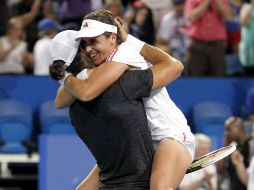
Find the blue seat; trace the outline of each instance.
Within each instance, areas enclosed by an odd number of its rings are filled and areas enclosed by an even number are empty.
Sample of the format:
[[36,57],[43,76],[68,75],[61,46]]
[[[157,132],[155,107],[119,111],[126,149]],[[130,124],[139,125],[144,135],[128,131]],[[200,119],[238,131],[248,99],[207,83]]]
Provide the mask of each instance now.
[[41,125],[42,133],[47,134],[75,134],[75,131],[71,124],[71,123],[69,115],[69,108],[57,109],[55,108],[53,100],[51,100],[43,102],[40,108],[40,121]]
[[0,100],[4,99],[8,99],[8,95],[1,89],[0,90]]
[[1,140],[3,144],[0,148],[0,152],[5,153],[23,153],[28,152],[28,147],[24,145],[24,141],[28,141],[30,140],[33,128],[33,123],[32,125],[33,120],[32,111],[30,107],[26,104],[22,102],[14,100],[8,99],[3,99],[5,100],[0,100],[0,140]]
[[192,112],[194,124],[197,130],[200,130],[200,128],[209,124],[223,124],[224,126],[224,123],[228,117],[232,116],[232,110],[229,106],[222,102],[214,101],[203,101],[194,105]]
[[227,105],[221,102],[215,101],[204,101],[196,104],[193,108],[193,116],[194,126],[196,130],[196,132],[204,133],[210,136],[212,135],[219,136],[223,135],[224,131],[224,123],[228,117],[232,116],[232,112],[231,108]]
[[213,149],[218,148],[222,146],[222,142],[224,131],[224,123],[231,115],[232,117],[232,111],[230,107],[224,103],[216,101],[205,101],[197,103],[192,110],[194,126],[196,130],[196,132],[201,133],[203,133],[214,139],[213,143],[212,144]]

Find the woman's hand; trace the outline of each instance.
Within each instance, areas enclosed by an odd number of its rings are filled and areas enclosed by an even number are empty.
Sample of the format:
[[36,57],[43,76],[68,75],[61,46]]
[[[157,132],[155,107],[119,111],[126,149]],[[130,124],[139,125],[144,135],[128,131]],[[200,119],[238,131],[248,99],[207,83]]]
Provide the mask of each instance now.
[[118,29],[118,35],[119,37],[123,42],[126,41],[128,33],[127,35],[127,32],[125,30],[125,26],[124,26],[125,24],[123,20],[122,20],[118,17],[114,19],[117,27]]
[[243,157],[239,151],[237,150],[235,151],[231,154],[231,159],[232,163],[236,166],[240,164],[243,164]]

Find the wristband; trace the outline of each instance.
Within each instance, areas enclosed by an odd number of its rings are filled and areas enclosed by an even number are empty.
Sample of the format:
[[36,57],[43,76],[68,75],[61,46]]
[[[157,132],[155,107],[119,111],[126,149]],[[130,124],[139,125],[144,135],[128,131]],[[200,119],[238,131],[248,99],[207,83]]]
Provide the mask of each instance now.
[[89,69],[85,69],[83,70],[79,73],[76,75],[76,79],[77,78],[81,80],[83,80],[88,79],[87,70]]
[[65,81],[67,77],[71,75],[71,73],[65,72],[65,75],[63,79],[61,79],[58,81],[63,88],[64,85],[64,81]]
[[143,47],[145,43],[145,42],[142,41],[129,34],[128,35],[126,41],[128,44],[129,44],[136,50],[140,53],[142,48],[143,48]]

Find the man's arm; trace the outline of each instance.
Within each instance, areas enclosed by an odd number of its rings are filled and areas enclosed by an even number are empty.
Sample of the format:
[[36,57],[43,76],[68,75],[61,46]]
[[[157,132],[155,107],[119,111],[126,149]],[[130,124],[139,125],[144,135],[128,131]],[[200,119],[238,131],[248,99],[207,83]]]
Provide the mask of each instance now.
[[156,47],[145,44],[141,51],[141,55],[145,57],[146,58],[148,62],[152,63],[153,65],[151,69],[153,73],[153,83],[152,90],[164,87],[181,75],[182,72],[184,67],[182,63],[178,60],[172,57],[160,49]]
[[70,106],[76,99],[77,98],[75,98],[67,91],[62,87],[60,86],[58,89],[57,94],[55,100],[55,107],[59,109],[62,108]]
[[232,16],[231,11],[228,5],[226,4],[228,3],[226,3],[221,0],[216,0],[216,2],[218,9],[220,13],[223,17],[224,19],[229,20],[233,17]]
[[[209,8],[210,4],[210,0],[203,0],[199,5],[192,10],[190,11],[186,10],[185,13],[186,11],[186,18],[192,22],[194,22],[200,19],[207,10]],[[188,3],[187,1],[186,3]]]
[[22,19],[23,24],[26,26],[29,24],[35,19],[39,12],[40,6],[41,8],[41,4],[40,0],[34,0],[34,2],[33,3],[30,11],[22,15],[18,16],[21,20]]
[[[61,108],[67,107],[74,103],[74,101],[77,99],[71,95],[64,87],[60,86],[57,92],[57,94],[55,100],[55,107],[60,109]],[[84,80],[88,78],[94,70],[95,69],[85,69],[78,73],[76,77],[79,79],[80,79]]]

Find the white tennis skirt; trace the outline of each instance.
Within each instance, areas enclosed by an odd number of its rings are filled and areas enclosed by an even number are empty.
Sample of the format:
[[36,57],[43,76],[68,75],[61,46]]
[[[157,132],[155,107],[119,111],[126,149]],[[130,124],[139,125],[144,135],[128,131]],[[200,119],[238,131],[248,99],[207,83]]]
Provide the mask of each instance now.
[[174,133],[170,132],[167,130],[160,129],[163,131],[160,131],[159,135],[154,135],[152,134],[153,143],[155,150],[159,145],[159,144],[165,140],[165,139],[170,138],[176,140],[182,144],[187,150],[190,154],[193,161],[194,158],[195,152],[195,141],[193,133],[190,131],[183,131],[185,132],[178,130],[180,131],[174,131]]

